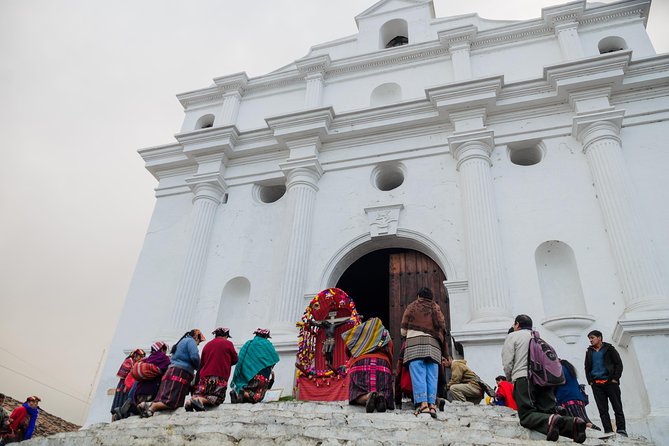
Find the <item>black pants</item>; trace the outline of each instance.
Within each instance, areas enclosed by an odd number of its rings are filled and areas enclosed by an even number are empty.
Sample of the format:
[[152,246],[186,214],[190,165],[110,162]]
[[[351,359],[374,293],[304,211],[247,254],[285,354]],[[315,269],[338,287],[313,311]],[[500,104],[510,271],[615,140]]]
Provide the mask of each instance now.
[[[552,414],[554,414],[556,402],[553,387],[533,387],[531,398],[529,384],[527,378],[519,378],[514,383],[513,396],[517,404],[519,420],[521,425],[526,428],[547,434],[548,422]],[[573,431],[574,417],[564,416],[566,422],[564,427],[560,431],[560,435],[573,438]]]
[[626,430],[620,389],[619,384],[608,381],[604,384],[599,384],[593,383],[591,386],[602,424],[605,432],[613,432],[612,428],[611,419],[609,413],[608,404],[609,400],[615,414],[616,426],[617,431]]

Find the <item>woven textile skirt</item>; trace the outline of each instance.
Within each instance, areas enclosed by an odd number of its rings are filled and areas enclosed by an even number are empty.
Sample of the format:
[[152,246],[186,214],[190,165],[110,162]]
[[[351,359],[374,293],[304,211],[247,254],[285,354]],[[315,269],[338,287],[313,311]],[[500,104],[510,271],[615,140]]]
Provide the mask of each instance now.
[[349,402],[353,401],[362,395],[374,392],[385,397],[388,410],[392,410],[396,407],[394,405],[391,364],[387,360],[379,358],[363,358],[356,361],[354,365],[350,367],[348,372],[349,378]]
[[227,381],[221,377],[213,376],[209,376],[205,377],[200,377],[193,395],[207,399],[210,404],[215,405],[219,405],[223,403],[225,399],[227,387]]
[[128,398],[128,394],[125,392],[125,388],[124,379],[120,379],[115,392],[114,397],[110,411],[111,414],[114,414],[115,409],[120,408]]
[[566,409],[568,414],[573,417],[579,417],[583,419],[587,423],[592,423],[592,422],[587,415],[585,405],[583,401],[577,400],[571,400],[562,404],[561,406]]
[[164,403],[168,407],[173,410],[184,405],[185,398],[190,390],[190,384],[194,376],[187,371],[178,367],[169,367],[167,371],[163,376],[155,401]]

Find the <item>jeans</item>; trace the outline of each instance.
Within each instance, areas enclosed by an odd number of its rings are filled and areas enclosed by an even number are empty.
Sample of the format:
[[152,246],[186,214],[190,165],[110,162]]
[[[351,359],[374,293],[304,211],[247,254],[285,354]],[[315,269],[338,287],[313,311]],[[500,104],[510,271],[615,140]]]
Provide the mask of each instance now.
[[433,405],[436,401],[438,373],[438,364],[429,359],[416,359],[409,362],[409,369],[412,383],[413,391],[414,404],[426,402]]

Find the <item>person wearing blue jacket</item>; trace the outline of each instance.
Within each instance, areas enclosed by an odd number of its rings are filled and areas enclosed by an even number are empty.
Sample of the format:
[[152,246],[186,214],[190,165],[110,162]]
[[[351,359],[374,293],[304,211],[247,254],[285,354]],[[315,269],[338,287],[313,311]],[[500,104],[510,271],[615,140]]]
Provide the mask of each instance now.
[[555,387],[556,404],[565,409],[568,415],[575,417],[579,417],[586,422],[587,427],[597,430],[602,430],[591,422],[587,414],[585,406],[588,404],[588,397],[583,388],[578,382],[578,376],[575,368],[568,360],[562,359],[560,361],[565,379],[565,383],[559,386]]
[[195,373],[200,365],[200,357],[198,349],[198,345],[206,339],[199,329],[194,329],[186,333],[182,337],[172,348],[171,364],[162,379],[159,390],[153,403],[144,403],[137,406],[141,417],[151,417],[155,411],[168,410],[174,410],[184,405],[185,398],[190,389]]

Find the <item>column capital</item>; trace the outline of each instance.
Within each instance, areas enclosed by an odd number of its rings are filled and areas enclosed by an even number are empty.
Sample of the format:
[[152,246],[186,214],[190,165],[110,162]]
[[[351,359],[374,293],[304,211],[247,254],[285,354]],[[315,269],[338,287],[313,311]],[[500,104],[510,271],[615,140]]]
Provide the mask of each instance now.
[[429,88],[425,90],[427,98],[442,115],[449,115],[473,108],[480,109],[488,109],[495,106],[498,94],[501,90],[503,82],[503,76],[495,76],[487,78],[471,80],[466,80],[446,85]]
[[481,159],[492,165],[490,155],[494,146],[494,136],[492,131],[480,131],[455,135],[448,138],[451,154],[457,162],[456,168],[459,170],[461,165],[465,162],[471,159]]
[[248,83],[249,78],[245,72],[241,72],[233,74],[215,78],[213,80],[215,84],[224,94],[231,93],[237,93],[241,95],[244,91]]
[[334,119],[334,111],[332,107],[322,107],[279,116],[265,119],[268,125],[273,132],[275,138],[280,142],[289,146],[295,141],[311,138],[316,138],[320,139],[324,137],[328,134],[331,123]]
[[544,22],[547,25],[556,29],[563,24],[574,24],[578,25],[578,21],[582,16],[585,11],[585,2],[578,3],[576,2],[566,3],[568,4],[547,7],[542,9],[542,18]]
[[469,48],[472,42],[476,40],[478,31],[478,27],[471,25],[461,27],[438,32],[438,36],[440,43],[451,51],[458,49],[462,49]]
[[587,152],[592,143],[602,138],[614,138],[620,143],[619,133],[621,128],[625,110],[613,110],[600,111],[592,113],[577,114],[573,119],[572,135],[583,144],[583,152]]
[[306,185],[317,190],[317,185],[324,172],[318,158],[314,156],[314,157],[291,160],[289,160],[279,165],[280,168],[286,177],[286,185],[287,189],[299,184]]
[[331,64],[331,60],[329,55],[321,55],[316,57],[306,58],[300,59],[295,61],[296,66],[299,72],[306,78],[310,76],[317,75],[321,77],[323,76]]

